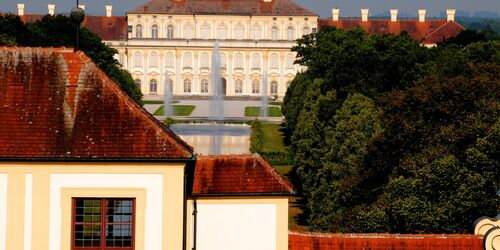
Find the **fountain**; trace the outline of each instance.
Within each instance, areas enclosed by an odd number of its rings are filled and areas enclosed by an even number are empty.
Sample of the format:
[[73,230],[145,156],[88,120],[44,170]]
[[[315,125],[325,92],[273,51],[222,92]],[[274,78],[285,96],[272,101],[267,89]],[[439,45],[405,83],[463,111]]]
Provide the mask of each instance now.
[[216,120],[218,121],[223,120],[224,114],[224,105],[223,88],[221,78],[221,62],[219,48],[219,43],[220,42],[216,41],[213,52],[212,56],[211,73],[211,80],[213,92],[213,99],[212,99],[210,112],[211,116],[211,120]]
[[165,117],[169,117],[174,115],[173,113],[172,98],[172,94],[170,82],[168,74],[168,72],[164,75],[166,75],[164,90],[164,99],[163,110],[163,114]]
[[260,110],[261,117],[268,117],[268,75],[267,70],[265,70],[263,76],[263,88],[262,103],[261,112]]

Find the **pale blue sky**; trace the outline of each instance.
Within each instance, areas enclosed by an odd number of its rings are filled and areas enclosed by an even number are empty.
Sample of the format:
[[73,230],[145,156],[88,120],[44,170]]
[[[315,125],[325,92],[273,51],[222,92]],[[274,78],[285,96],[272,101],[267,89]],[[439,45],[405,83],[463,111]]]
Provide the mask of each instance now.
[[[472,13],[479,11],[483,11],[500,12],[500,0],[295,0],[295,2],[315,12],[323,17],[327,17],[331,16],[331,8],[338,7],[341,9],[341,16],[360,16],[359,8],[370,8],[370,14],[377,14],[387,11],[391,8],[397,8],[401,11],[415,16],[419,8],[427,8],[427,16],[437,16],[447,8],[454,8]],[[0,0],[0,12],[17,12],[17,2],[24,2],[26,6],[26,13],[47,13],[47,3],[56,3],[56,12],[60,13],[69,11],[76,1],[70,0]],[[130,9],[147,1],[148,0],[81,0],[80,2],[86,5],[86,9],[89,14],[98,15],[103,15],[106,3],[113,4],[113,15],[122,15]]]

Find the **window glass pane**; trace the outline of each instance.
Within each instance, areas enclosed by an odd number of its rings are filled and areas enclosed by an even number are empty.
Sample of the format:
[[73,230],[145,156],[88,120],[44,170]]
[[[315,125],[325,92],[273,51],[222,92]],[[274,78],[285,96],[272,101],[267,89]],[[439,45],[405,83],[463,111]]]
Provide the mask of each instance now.
[[132,226],[130,225],[106,225],[106,246],[109,247],[129,247],[131,246],[132,236]]
[[101,233],[101,225],[99,224],[78,224],[76,225],[75,226],[74,236],[75,242],[75,246],[78,247],[99,247],[100,245]]
[[133,208],[132,201],[128,200],[108,200],[107,203],[107,207],[106,216],[107,214],[106,222],[110,222],[110,223],[114,222],[121,223],[127,223],[132,222],[132,210]]
[[77,201],[76,202],[75,218],[75,222],[100,222],[101,212],[101,201],[99,200],[79,200]]

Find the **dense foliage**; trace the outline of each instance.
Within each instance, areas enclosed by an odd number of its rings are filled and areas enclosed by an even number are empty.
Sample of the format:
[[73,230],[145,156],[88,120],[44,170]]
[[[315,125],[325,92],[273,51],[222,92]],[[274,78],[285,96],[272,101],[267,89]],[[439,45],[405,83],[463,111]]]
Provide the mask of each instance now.
[[[74,47],[76,34],[75,29],[75,25],[71,22],[70,18],[62,15],[56,15],[54,16],[48,15],[33,23],[23,23],[18,16],[9,14],[7,15],[0,15],[0,45],[14,46],[49,47]],[[104,44],[99,36],[85,28],[81,28],[80,33],[80,49],[88,55],[98,67],[99,67],[119,85],[130,97],[138,102],[141,102],[142,94],[129,73],[125,70],[121,68],[117,60],[112,57],[118,52]]]
[[500,211],[500,198],[495,194],[500,188],[500,42],[491,40],[477,33],[473,36],[464,35],[454,43],[449,41],[433,49],[424,48],[405,34],[398,36],[370,36],[360,29],[348,31],[325,27],[318,33],[303,37],[294,49],[299,55],[298,63],[308,67],[307,71],[297,76],[287,92],[282,110],[292,135],[290,150],[295,162],[295,170],[301,182],[301,189],[306,200],[306,217],[312,230],[347,232],[452,233],[470,232],[473,221],[483,215],[494,216]]

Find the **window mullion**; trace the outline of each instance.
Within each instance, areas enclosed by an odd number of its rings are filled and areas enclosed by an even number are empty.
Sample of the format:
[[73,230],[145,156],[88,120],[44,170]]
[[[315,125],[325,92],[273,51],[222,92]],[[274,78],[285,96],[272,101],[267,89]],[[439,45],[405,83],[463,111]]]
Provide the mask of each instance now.
[[102,199],[101,202],[101,241],[101,249],[104,250],[106,247],[106,227],[105,223],[107,210],[106,207],[106,199]]

